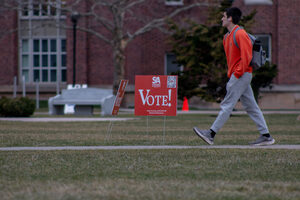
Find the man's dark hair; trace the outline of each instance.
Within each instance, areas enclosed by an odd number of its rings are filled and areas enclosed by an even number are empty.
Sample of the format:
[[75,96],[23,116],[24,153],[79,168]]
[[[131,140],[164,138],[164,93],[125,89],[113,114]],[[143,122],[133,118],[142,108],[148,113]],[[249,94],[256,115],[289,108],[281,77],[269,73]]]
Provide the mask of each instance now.
[[234,24],[238,24],[241,18],[242,14],[242,13],[240,9],[236,7],[231,7],[233,8],[228,8],[226,11],[227,18],[232,17],[232,23]]

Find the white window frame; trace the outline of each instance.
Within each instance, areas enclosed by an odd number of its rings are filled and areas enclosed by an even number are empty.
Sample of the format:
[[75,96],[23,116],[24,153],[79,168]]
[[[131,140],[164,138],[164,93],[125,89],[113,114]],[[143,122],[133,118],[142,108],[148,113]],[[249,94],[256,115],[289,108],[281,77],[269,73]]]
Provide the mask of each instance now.
[[[48,83],[66,82],[67,76],[63,82],[62,77],[62,72],[64,69],[66,73],[67,68],[67,64],[64,65],[66,66],[62,66],[62,56],[67,56],[67,54],[66,50],[62,52],[62,39],[63,41],[64,39],[66,43],[66,38],[64,37],[37,37],[31,38],[25,37],[20,39],[20,45],[21,43],[20,51],[19,56],[20,54],[20,73],[22,77],[23,75],[23,70],[28,70],[28,76],[26,80],[26,83],[33,83],[37,81],[35,80],[34,79],[34,72],[35,70],[39,70],[39,82],[41,83],[45,83],[50,84]],[[42,42],[43,40],[47,40],[48,51],[43,53],[42,48]],[[23,55],[28,55],[28,66],[27,68],[23,68]],[[23,52],[23,40],[27,40],[28,42],[28,52],[24,53]],[[34,42],[35,40],[39,40],[39,52],[34,52]],[[55,52],[51,52],[51,40],[56,40],[56,50]],[[34,66],[34,55],[39,55],[39,66],[37,67]],[[51,55],[56,55],[56,66],[54,67],[51,66]],[[42,65],[43,61],[42,59],[43,55],[47,55],[48,58],[47,63],[47,67]],[[55,81],[51,81],[51,70],[56,70],[56,79]],[[47,81],[43,81],[43,70],[47,70]]]
[[183,3],[184,0],[165,0],[165,5],[172,6],[179,6],[184,5],[184,1]]

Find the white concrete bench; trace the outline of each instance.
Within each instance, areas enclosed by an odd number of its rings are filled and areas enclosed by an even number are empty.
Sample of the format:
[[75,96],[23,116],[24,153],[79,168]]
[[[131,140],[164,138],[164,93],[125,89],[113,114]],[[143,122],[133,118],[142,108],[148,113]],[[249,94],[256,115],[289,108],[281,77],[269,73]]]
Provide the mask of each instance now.
[[49,115],[60,115],[64,114],[64,105],[68,104],[71,105],[75,105],[75,115],[93,115],[93,108],[96,104],[101,106],[101,115],[111,115],[112,108],[115,98],[112,89],[87,88],[80,88],[78,89],[62,90],[62,94],[49,98],[48,102],[49,110]]

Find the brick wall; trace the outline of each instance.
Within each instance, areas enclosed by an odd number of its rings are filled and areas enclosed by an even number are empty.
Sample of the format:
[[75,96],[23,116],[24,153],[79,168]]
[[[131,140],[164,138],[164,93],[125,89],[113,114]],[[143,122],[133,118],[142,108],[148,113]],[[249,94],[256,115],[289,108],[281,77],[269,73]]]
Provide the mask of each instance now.
[[278,33],[277,31],[278,37],[278,63],[280,72],[278,78],[279,83],[284,84],[300,84],[300,56],[299,58],[300,50],[300,38],[299,34],[300,20],[300,11],[299,13],[300,5],[300,1],[296,0],[278,0]]
[[[234,5],[240,7],[245,14],[250,13],[253,9],[257,9],[257,13],[255,18],[256,22],[253,26],[253,32],[259,34],[266,33],[272,35],[272,62],[278,64],[279,74],[275,81],[276,84],[300,84],[300,56],[300,36],[299,32],[300,22],[300,0],[273,0],[273,6],[245,6],[243,0],[235,0]],[[96,37],[86,33],[77,31],[77,52],[76,57],[77,61],[76,70],[77,83],[85,83],[96,86],[102,86],[112,84],[113,74],[113,64],[111,51],[111,47]],[[167,36],[156,30],[137,37],[126,49],[126,75],[132,85],[134,82],[134,76],[138,74],[164,74],[165,54],[169,50],[166,41]],[[18,41],[17,34],[13,33],[0,38],[0,86],[12,84],[14,76],[18,75]],[[72,30],[67,30],[67,53],[68,83],[72,83],[73,76],[73,39]],[[17,12],[8,12],[0,18],[0,30],[11,30],[17,27]],[[179,18],[187,17],[194,20],[204,21],[208,9],[204,7],[199,9],[193,9],[184,13]],[[170,10],[173,7],[163,6],[159,6],[153,1],[151,5],[156,13],[162,13]],[[78,21],[80,25],[91,25],[92,22],[82,18]],[[86,1],[82,1],[83,3],[79,8],[85,10],[90,6]],[[141,6],[138,10],[142,17],[146,8]],[[132,23],[126,25],[132,28],[139,24]],[[70,18],[67,18],[67,23],[71,25]]]
[[7,12],[2,13],[0,17],[0,30],[1,28],[0,35],[0,86],[3,85],[12,84],[13,82],[13,77],[18,75],[18,45],[17,32],[9,33],[11,30],[15,30],[17,27],[17,15],[15,12],[11,12],[5,11]]
[[242,0],[234,2],[236,6],[241,7],[244,13],[249,13],[251,10],[256,9],[257,13],[255,17],[255,23],[253,26],[253,31],[258,34],[263,33],[271,34],[272,38],[272,62],[278,65],[279,72],[278,76],[275,81],[276,84],[300,84],[300,67],[299,69],[300,61],[300,56],[296,56],[300,54],[300,37],[299,33],[300,21],[300,1],[296,0],[273,0],[273,6],[245,6]]

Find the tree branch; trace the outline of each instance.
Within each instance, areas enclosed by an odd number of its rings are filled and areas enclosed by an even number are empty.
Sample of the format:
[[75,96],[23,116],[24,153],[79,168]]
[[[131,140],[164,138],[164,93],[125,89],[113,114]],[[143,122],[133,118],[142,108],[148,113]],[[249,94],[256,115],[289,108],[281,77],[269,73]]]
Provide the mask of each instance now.
[[[78,30],[86,32],[94,35],[108,44],[111,45],[113,44],[111,40],[110,40],[106,37],[100,33],[89,28],[81,27],[82,26],[77,26],[77,28]],[[71,28],[73,27],[67,26],[65,27],[67,28]]]
[[136,1],[135,1],[129,4],[125,7],[124,6],[124,10],[127,10],[137,5],[138,4],[145,2],[145,0],[138,0]]
[[98,4],[94,4],[91,9],[91,17],[92,15],[95,19],[97,21],[105,27],[108,31],[112,32],[113,30],[114,25],[107,19],[98,15],[95,10]]
[[169,14],[165,16],[158,19],[155,19],[145,25],[136,31],[132,34],[131,35],[128,31],[128,38],[129,36],[128,42],[129,42],[138,36],[145,33],[150,31],[156,28],[160,29],[165,23],[167,19],[168,19],[172,18],[181,13],[192,8],[197,7],[204,6],[208,6],[212,4],[206,3],[196,3],[180,8],[179,8],[175,10]]

